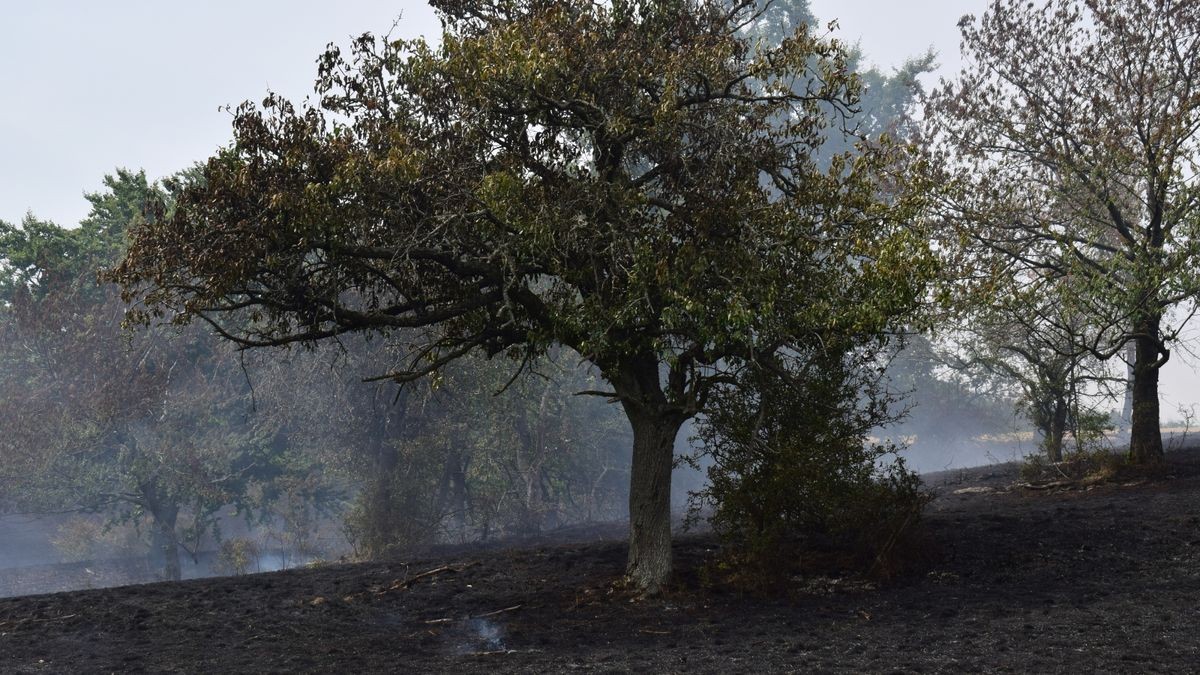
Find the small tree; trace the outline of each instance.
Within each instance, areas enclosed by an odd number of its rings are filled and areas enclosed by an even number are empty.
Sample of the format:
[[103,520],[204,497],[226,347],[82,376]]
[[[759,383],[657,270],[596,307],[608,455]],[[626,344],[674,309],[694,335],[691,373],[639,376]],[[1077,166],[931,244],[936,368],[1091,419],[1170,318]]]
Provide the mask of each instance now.
[[946,359],[949,366],[960,372],[978,372],[982,377],[996,379],[1016,402],[1018,408],[1042,435],[1040,445],[1050,463],[1063,461],[1064,437],[1069,430],[1078,445],[1102,435],[1106,415],[1098,407],[1113,397],[1112,386],[1117,380],[1111,376],[1104,362],[1095,358],[1082,343],[1089,336],[1088,316],[1072,308],[1071,294],[1060,281],[1057,285],[1044,280],[1023,290],[1010,288],[999,294],[989,294],[995,285],[986,286],[989,298],[963,297],[957,303],[964,313],[956,320]]

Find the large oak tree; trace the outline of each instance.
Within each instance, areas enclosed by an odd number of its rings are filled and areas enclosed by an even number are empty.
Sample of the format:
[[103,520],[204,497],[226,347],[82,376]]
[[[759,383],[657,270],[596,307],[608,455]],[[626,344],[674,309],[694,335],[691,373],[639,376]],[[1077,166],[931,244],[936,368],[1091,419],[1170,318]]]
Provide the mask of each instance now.
[[242,346],[268,346],[317,341],[350,332],[375,332],[409,341],[409,358],[384,374],[402,382],[422,377],[475,350],[527,360],[558,344],[568,346],[598,368],[610,387],[596,393],[620,402],[633,429],[628,576],[640,588],[655,593],[670,574],[670,488],[674,440],[683,421],[705,410],[715,389],[733,383],[736,371],[767,356],[808,353],[830,333],[881,332],[918,300],[928,268],[923,237],[908,225],[918,203],[893,177],[897,149],[882,142],[820,168],[815,158],[829,128],[852,115],[860,89],[840,44],[802,29],[773,47],[748,36],[762,3],[691,0],[445,0],[436,3],[445,29],[439,44],[361,37],[347,55],[333,47],[320,59],[316,102],[298,107],[275,96],[236,111],[234,144],[207,162],[201,181],[181,195],[173,218],[150,220],[135,232],[127,258],[114,274],[135,298],[181,321],[199,317]]

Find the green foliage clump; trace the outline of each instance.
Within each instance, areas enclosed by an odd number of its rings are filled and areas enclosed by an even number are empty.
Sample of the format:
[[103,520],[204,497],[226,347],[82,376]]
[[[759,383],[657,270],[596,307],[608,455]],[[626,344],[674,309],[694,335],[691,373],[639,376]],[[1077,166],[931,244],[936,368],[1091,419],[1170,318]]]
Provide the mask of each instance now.
[[892,400],[879,384],[877,372],[845,354],[820,355],[776,372],[757,371],[746,376],[741,385],[722,393],[720,402],[698,427],[702,452],[691,461],[711,460],[708,487],[693,495],[691,517],[705,515],[725,545],[717,568],[735,572],[728,580],[739,586],[763,589],[821,564],[834,562],[839,569],[886,577],[893,573],[900,542],[910,533],[928,499],[916,474],[907,470],[894,445],[869,442],[868,432],[894,417],[888,410]]
[[223,541],[218,552],[217,560],[214,566],[214,572],[225,575],[244,575],[257,570],[260,552],[256,542],[246,538],[232,538]]
[[[1116,477],[1128,464],[1128,458],[1115,453],[1107,434],[1114,429],[1110,416],[1093,410],[1073,409],[1069,421],[1071,437],[1069,446],[1060,440],[1062,448],[1061,459],[1056,460],[1053,454],[1044,453],[1027,456],[1020,466],[1019,474],[1022,481],[1032,484],[1041,484],[1060,481],[1090,483],[1102,482]],[[1040,446],[1044,451],[1048,441],[1044,438]]]
[[441,519],[428,486],[437,483],[440,466],[436,456],[422,451],[422,447],[403,443],[398,450],[398,462],[387,471],[369,480],[346,514],[343,529],[358,559],[384,559],[402,553],[417,551],[436,543]]

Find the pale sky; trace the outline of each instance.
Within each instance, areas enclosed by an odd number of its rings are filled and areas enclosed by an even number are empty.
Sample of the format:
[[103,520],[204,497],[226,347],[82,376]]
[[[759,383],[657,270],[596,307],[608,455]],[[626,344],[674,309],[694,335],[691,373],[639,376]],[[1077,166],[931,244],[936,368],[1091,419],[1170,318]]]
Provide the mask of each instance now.
[[[78,222],[89,210],[83,192],[99,189],[102,176],[118,167],[143,168],[156,179],[203,159],[228,140],[230,116],[218,108],[261,97],[270,88],[297,99],[311,91],[317,56],[330,41],[343,45],[363,31],[387,32],[399,16],[394,35],[435,37],[440,31],[431,8],[419,0],[63,0],[0,0],[0,88],[9,98],[0,109],[0,220],[18,222],[27,211],[65,226]],[[980,11],[985,0],[927,0],[917,3],[874,0],[811,0],[812,9],[822,22],[839,17],[839,35],[850,41],[859,39],[868,61],[887,69],[933,46],[948,66],[957,65],[957,20],[963,13]]]
[[809,0],[810,9],[822,24],[837,18],[838,26],[835,34],[850,42],[859,41],[867,62],[885,71],[903,63],[907,58],[924,54],[931,47],[939,54],[938,62],[943,65],[930,84],[940,75],[951,76],[960,66],[958,21],[965,14],[981,15],[986,5],[986,0],[923,0],[912,2],[893,0]]
[[269,88],[297,99],[312,91],[316,58],[330,41],[343,45],[362,32],[386,33],[401,14],[396,35],[438,34],[438,24],[424,2],[379,0],[0,0],[0,90],[8,96],[0,111],[0,220],[19,221],[27,210],[65,226],[76,224],[89,210],[82,193],[98,190],[103,176],[118,167],[143,168],[155,179],[206,158],[230,138],[230,115],[218,108],[248,99],[260,100]]
[[[345,45],[351,37],[367,31],[405,37],[436,37],[440,29],[429,6],[416,0],[29,0],[0,0],[0,90],[8,96],[0,111],[0,220],[18,222],[27,211],[65,226],[76,224],[89,210],[82,193],[99,189],[103,175],[119,167],[145,169],[151,178],[159,178],[208,157],[230,138],[230,115],[218,108],[261,97],[269,88],[297,100],[311,91],[316,59],[329,41]],[[838,36],[859,42],[868,62],[886,70],[931,47],[939,53],[940,75],[950,76],[959,68],[957,22],[963,14],[982,12],[986,0],[810,0],[813,12],[823,23],[838,18]],[[1175,417],[1176,404],[1200,402],[1196,373],[1179,352],[1163,372],[1163,419]]]

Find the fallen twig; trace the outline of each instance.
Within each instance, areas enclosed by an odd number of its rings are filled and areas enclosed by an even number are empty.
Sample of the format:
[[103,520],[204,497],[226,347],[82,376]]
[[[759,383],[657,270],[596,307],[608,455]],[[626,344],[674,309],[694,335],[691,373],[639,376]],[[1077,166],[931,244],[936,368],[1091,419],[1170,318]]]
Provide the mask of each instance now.
[[1071,481],[1054,481],[1054,482],[1038,484],[1028,483],[1018,483],[1017,486],[1025,489],[1034,490],[1047,490],[1057,488],[1074,487],[1075,483]]
[[375,592],[381,594],[392,591],[403,590],[410,588],[413,584],[421,579],[445,573],[459,573],[479,563],[472,562],[460,566],[446,565],[420,573],[403,580],[396,580],[390,586]]
[[424,624],[439,624],[450,623],[458,621],[465,621],[473,619],[486,618],[517,610],[523,607],[523,603],[512,606],[480,614],[464,616],[460,618],[449,617],[426,620]]
[[518,604],[512,606],[473,616],[470,618],[485,618],[517,610],[523,607],[523,604]]
[[[446,565],[423,572],[407,578],[394,580],[390,586],[384,587],[347,595],[342,598],[343,602],[350,603],[357,601],[371,594],[380,595],[394,591],[406,590],[418,581],[422,579],[445,573],[458,573],[479,564],[477,561],[459,565]],[[311,600],[308,604],[312,606],[320,606],[329,601],[320,595]]]
[[26,618],[10,621],[0,622],[0,628],[8,627],[10,626],[14,628],[30,623],[45,623],[70,619],[78,616],[78,614],[71,614],[56,617],[40,618]]

